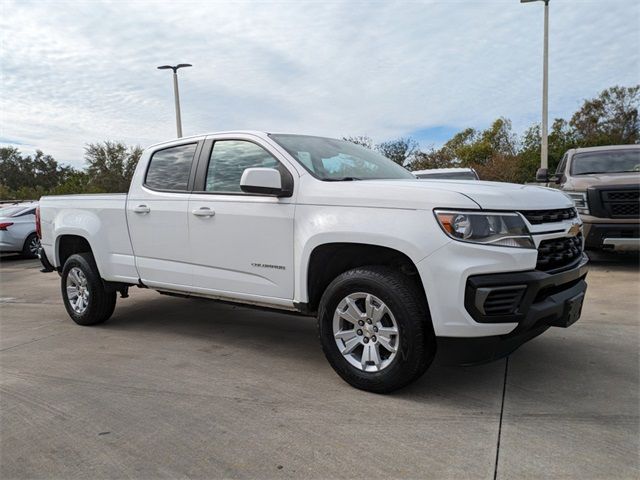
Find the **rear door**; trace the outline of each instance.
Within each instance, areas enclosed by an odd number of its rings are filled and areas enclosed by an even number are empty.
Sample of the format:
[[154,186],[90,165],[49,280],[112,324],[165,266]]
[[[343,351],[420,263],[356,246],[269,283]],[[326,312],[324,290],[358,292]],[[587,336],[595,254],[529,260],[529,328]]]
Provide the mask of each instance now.
[[192,271],[190,263],[188,220],[187,214],[189,197],[195,171],[194,160],[201,145],[196,140],[163,147],[150,153],[148,164],[142,178],[134,178],[127,202],[127,217],[129,232],[136,260],[136,266],[141,279],[146,285],[154,287],[165,287],[180,290],[188,290],[192,282]]
[[208,139],[203,148],[193,193],[189,203],[189,227],[194,291],[221,296],[231,292],[236,297],[258,301],[260,297],[270,297],[269,302],[273,299],[293,299],[293,245],[294,197],[278,198],[274,196],[243,193],[240,188],[240,179],[244,170],[251,167],[266,167],[280,169],[283,181],[293,182],[295,170],[263,141],[249,135],[236,135],[232,137],[219,136]]

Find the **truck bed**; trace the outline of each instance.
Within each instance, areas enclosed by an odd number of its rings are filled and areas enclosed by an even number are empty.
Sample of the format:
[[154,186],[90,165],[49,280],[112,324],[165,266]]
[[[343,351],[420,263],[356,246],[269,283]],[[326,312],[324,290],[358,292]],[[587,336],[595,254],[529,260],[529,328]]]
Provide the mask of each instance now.
[[50,262],[56,267],[61,266],[53,238],[58,242],[65,241],[65,236],[79,235],[86,239],[88,231],[92,243],[91,249],[102,276],[105,280],[131,282],[136,283],[138,278],[133,251],[129,236],[126,217],[126,208],[127,194],[84,194],[78,195],[44,196],[39,200],[42,235],[42,246]]

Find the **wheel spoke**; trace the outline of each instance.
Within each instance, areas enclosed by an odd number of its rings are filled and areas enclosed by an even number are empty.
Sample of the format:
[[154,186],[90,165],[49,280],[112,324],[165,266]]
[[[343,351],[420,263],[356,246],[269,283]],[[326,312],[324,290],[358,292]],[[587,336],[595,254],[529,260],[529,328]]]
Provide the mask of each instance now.
[[367,294],[365,301],[366,316],[371,319],[373,319],[376,307],[374,304],[373,297],[371,294]]
[[387,312],[387,307],[384,305],[382,305],[378,307],[374,307],[374,308],[370,316],[371,320],[372,318],[373,323],[377,323],[381,321],[381,320]]
[[392,336],[397,336],[398,332],[397,328],[393,327],[384,327],[382,326],[378,328],[377,336],[380,338],[384,338],[390,341],[392,338]]
[[72,269],[69,273],[69,277],[71,277],[72,283],[76,284],[75,285],[75,286],[79,286],[80,284],[80,280],[77,274],[76,269]]
[[353,337],[348,340],[344,342],[344,346],[345,347],[341,348],[341,352],[343,355],[347,355],[351,354],[356,347],[361,344],[360,339],[360,338],[356,336],[357,337]]
[[390,340],[384,337],[380,336],[378,336],[378,341],[381,346],[391,353],[395,353],[397,350],[397,348],[391,344]]
[[357,326],[358,321],[361,320],[364,315],[360,310],[356,304],[355,301],[348,297],[345,298],[346,304],[346,308],[340,312],[340,316],[344,319]]
[[364,370],[371,366],[369,362],[372,362],[376,369],[376,370],[380,368],[381,359],[378,350],[377,345],[373,343],[364,344],[364,348],[362,356],[362,366]]
[[76,287],[74,286],[67,286],[67,295],[70,301],[78,297],[78,291]]
[[335,338],[344,340],[345,342],[351,338],[356,337],[357,335],[355,328],[354,330],[342,330],[334,334]]

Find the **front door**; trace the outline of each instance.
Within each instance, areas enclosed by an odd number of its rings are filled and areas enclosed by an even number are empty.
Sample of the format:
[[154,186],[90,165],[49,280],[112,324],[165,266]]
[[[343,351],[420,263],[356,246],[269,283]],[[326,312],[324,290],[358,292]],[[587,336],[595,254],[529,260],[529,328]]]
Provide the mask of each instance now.
[[231,139],[216,139],[208,155],[207,169],[202,169],[201,185],[196,187],[189,202],[189,227],[194,291],[221,296],[231,292],[236,297],[259,303],[261,298],[293,300],[293,223],[295,206],[291,198],[280,198],[266,195],[244,194],[240,188],[240,180],[244,169],[251,167],[266,167],[277,168],[285,175],[292,175],[274,155],[254,140],[235,138]]

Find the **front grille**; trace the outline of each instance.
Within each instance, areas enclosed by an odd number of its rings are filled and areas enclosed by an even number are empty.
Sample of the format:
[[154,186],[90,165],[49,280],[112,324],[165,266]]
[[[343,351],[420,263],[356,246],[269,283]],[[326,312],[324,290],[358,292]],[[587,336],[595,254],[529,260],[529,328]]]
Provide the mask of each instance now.
[[483,303],[482,309],[486,315],[509,315],[515,313],[518,308],[523,295],[526,289],[526,286],[516,286],[514,287],[502,287],[494,289],[491,289]]
[[602,202],[604,209],[610,218],[638,218],[640,215],[640,189],[625,189],[623,190],[601,190],[600,193]]
[[577,236],[543,240],[538,247],[538,255],[536,269],[544,271],[556,270],[572,264],[582,256],[582,234],[577,235]]
[[627,190],[627,191],[603,191],[603,197],[605,197],[605,201],[609,200],[610,201],[621,201],[638,200],[640,197],[640,191]]
[[612,216],[617,217],[637,217],[640,213],[640,205],[637,203],[613,203],[609,206]]
[[565,209],[539,210],[520,211],[520,213],[526,217],[530,224],[537,224],[557,222],[578,217],[577,216],[576,208],[567,208]]

